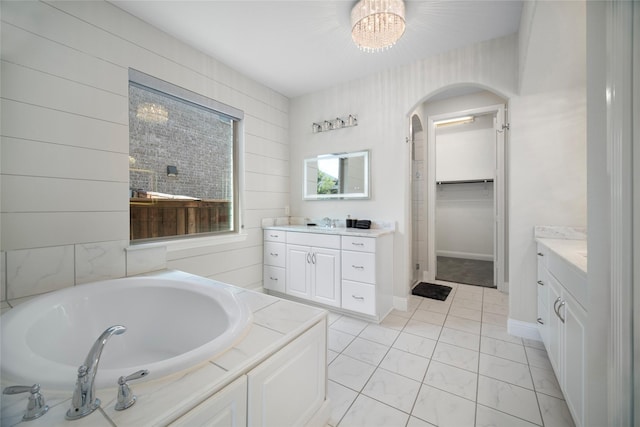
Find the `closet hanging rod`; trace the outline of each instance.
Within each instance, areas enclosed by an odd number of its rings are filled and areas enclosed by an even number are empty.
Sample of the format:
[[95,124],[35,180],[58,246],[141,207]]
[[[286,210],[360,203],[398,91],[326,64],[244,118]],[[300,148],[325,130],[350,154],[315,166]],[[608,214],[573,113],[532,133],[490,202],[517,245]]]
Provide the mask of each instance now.
[[466,180],[446,181],[436,181],[437,185],[446,184],[458,184],[479,183],[491,183],[495,180],[491,179],[480,179],[478,180]]

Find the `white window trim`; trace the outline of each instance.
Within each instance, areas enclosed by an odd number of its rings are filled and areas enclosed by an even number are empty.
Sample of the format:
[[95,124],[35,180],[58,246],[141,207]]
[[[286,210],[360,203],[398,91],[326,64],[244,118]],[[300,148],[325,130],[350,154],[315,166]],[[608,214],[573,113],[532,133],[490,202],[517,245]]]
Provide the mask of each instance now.
[[244,232],[238,233],[231,233],[223,235],[192,237],[181,239],[166,240],[143,243],[134,243],[125,249],[129,252],[141,251],[161,247],[165,247],[168,254],[191,249],[235,243],[245,241],[249,235]]
[[137,243],[136,241],[130,241],[129,246],[126,250],[132,252],[159,247],[166,247],[167,253],[240,242],[245,241],[248,236],[244,230],[244,143],[244,112],[241,110],[199,94],[177,86],[129,67],[129,80],[155,89],[179,98],[188,100],[228,116],[238,122],[237,136],[237,166],[238,170],[236,174],[237,196],[234,202],[237,206],[235,212],[238,216],[237,223],[238,230],[226,234],[210,235],[203,235],[193,234],[183,239],[177,238]]

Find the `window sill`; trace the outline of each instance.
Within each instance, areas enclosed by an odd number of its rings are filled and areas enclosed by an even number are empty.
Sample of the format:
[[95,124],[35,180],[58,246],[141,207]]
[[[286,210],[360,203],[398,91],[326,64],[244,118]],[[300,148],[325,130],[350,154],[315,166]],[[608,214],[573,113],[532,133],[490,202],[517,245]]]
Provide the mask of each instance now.
[[165,247],[167,252],[168,253],[213,246],[235,243],[245,241],[248,235],[245,233],[236,233],[222,236],[206,236],[194,238],[172,240],[135,244],[131,244],[126,250],[130,252],[134,252],[140,250],[145,250],[154,248]]

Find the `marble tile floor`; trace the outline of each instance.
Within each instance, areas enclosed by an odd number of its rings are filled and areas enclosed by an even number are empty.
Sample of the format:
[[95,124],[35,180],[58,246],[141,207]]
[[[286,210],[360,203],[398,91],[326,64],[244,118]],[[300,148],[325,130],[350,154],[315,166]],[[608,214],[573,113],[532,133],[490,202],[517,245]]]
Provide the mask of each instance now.
[[333,427],[420,427],[425,426],[464,427],[574,426],[542,343],[510,336],[506,330],[508,297],[495,289],[441,282],[454,288],[445,302],[411,296],[409,312],[394,311],[378,325],[335,313],[329,315],[328,352],[328,393],[333,406],[329,425]]

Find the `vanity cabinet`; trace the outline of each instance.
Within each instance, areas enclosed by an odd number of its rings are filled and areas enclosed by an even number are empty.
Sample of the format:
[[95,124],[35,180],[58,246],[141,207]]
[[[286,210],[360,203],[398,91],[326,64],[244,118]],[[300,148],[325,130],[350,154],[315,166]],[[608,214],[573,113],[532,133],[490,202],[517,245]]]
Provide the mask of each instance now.
[[207,426],[214,427],[242,427],[247,426],[247,376],[242,376],[226,387],[171,424],[169,426],[174,427]]
[[326,358],[326,323],[322,323],[316,325],[302,336],[275,354],[256,368],[248,373],[248,426],[304,426],[324,403],[326,394],[327,363]]
[[583,306],[583,298],[586,293],[586,278],[582,278],[569,263],[543,245],[538,244],[538,327],[552,365],[570,411],[577,426],[584,425],[585,380],[586,370],[586,335],[587,313]]
[[371,315],[376,314],[376,239],[363,237],[342,236],[342,243],[343,248],[342,255],[342,294],[343,308]]
[[[374,321],[381,321],[393,308],[393,233],[387,230],[362,230],[346,231],[342,230],[294,231],[265,228],[265,247],[264,288],[269,292],[273,292],[279,296],[286,295],[321,304],[330,308],[341,309]],[[282,237],[278,232],[284,234],[286,258],[284,270],[276,264],[281,261],[280,255],[274,256],[274,251],[282,249],[274,244],[282,244]],[[284,274],[284,279],[276,279],[278,274]]]
[[327,363],[326,334],[327,329],[326,320],[316,324],[285,347],[172,423],[172,427],[206,426],[217,427],[239,427],[250,426],[255,427],[321,425],[326,424],[326,393]]
[[297,297],[336,307],[341,307],[340,280],[341,263],[340,254],[340,237],[335,235],[328,235],[305,233],[296,233],[288,232],[287,236],[286,255],[286,280],[285,293]]
[[264,230],[263,276],[264,280],[263,287],[267,289],[284,293],[286,288],[286,277],[285,273],[286,261],[286,232],[274,230]]

